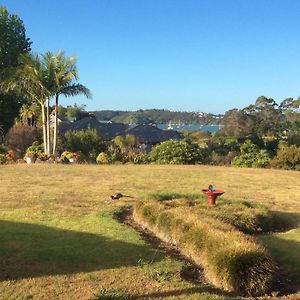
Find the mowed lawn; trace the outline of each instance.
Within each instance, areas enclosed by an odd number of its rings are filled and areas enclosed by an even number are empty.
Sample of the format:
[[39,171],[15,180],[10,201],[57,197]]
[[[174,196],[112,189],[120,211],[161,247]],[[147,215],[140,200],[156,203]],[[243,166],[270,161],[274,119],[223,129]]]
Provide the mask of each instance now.
[[[180,271],[184,263],[169,258],[144,242],[135,231],[113,220],[113,212],[119,207],[146,199],[150,193],[165,192],[188,193],[200,193],[201,189],[211,184],[226,191],[223,197],[230,199],[245,199],[265,204],[271,209],[296,220],[300,218],[300,172],[273,170],[229,168],[225,167],[197,166],[118,165],[114,166],[80,165],[48,165],[44,164],[0,166],[0,299],[97,299],[96,294],[100,295],[113,289],[117,292],[132,295],[136,299],[231,299],[235,298],[207,285],[197,285],[181,280]],[[276,261],[284,266],[284,270],[300,292],[300,228],[286,232],[258,237],[269,249]],[[111,200],[109,196],[117,191],[128,196],[117,201]],[[141,265],[148,262],[147,269]]]

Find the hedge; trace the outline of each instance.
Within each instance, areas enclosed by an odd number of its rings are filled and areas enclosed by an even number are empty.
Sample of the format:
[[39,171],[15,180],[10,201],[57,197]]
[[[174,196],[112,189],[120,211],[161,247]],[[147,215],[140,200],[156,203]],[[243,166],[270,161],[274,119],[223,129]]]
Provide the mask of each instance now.
[[270,286],[275,268],[272,260],[267,251],[252,238],[239,231],[232,226],[219,220],[204,216],[200,218],[192,214],[186,213],[186,209],[180,207],[168,209],[158,202],[151,201],[137,203],[134,209],[133,216],[136,222],[152,231],[163,240],[176,244],[184,255],[190,258],[197,264],[203,267],[204,271],[204,275],[208,281],[214,285],[227,291],[233,291],[245,295],[258,295],[266,293]]

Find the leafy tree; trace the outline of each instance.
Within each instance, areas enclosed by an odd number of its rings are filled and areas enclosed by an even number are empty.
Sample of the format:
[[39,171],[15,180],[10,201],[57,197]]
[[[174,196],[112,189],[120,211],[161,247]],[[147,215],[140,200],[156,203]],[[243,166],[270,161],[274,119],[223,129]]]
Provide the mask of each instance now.
[[[8,72],[13,68],[18,66],[19,62],[18,59],[21,54],[27,53],[31,50],[30,47],[31,43],[26,36],[26,31],[22,21],[15,15],[11,15],[5,8],[0,6],[0,83],[6,77]],[[2,91],[0,94],[0,127],[6,132],[12,125],[14,120],[17,116],[20,108],[25,101],[22,97],[18,97],[12,93]]]
[[219,134],[225,133],[225,135],[230,136],[241,137],[245,137],[250,135],[254,133],[256,121],[254,116],[250,114],[243,110],[233,109],[228,111],[227,111],[224,116],[223,123],[224,127],[219,131],[221,131]]

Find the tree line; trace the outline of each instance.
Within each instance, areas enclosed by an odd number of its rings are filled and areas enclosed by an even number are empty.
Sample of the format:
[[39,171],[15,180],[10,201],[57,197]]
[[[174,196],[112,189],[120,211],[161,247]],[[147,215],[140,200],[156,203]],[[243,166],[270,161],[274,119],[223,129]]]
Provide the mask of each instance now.
[[185,124],[198,125],[218,125],[222,123],[223,115],[217,115],[210,113],[187,112],[173,111],[168,110],[164,109],[141,109],[137,111],[117,111],[110,110],[94,111],[90,112],[95,115],[98,120],[118,122],[128,124],[165,124],[169,123],[187,125]]

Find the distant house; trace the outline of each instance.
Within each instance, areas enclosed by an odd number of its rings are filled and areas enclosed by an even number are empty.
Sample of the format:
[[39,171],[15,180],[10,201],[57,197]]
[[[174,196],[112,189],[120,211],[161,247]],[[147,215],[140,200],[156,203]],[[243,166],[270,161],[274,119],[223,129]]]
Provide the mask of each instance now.
[[119,123],[106,123],[108,122],[103,123],[98,121],[93,117],[87,117],[75,122],[61,122],[59,125],[59,135],[63,135],[68,131],[72,130],[73,131],[87,130],[88,128],[95,129],[97,132],[104,140],[109,141],[118,135],[123,135],[127,128],[128,130],[128,125],[123,124]]
[[113,139],[118,135],[123,136],[128,135],[126,134],[134,135],[137,140],[140,144],[144,144],[146,150],[150,150],[152,146],[160,143],[167,140],[177,140],[182,138],[181,134],[176,131],[170,130],[162,130],[155,126],[151,125],[137,125],[133,127],[129,128],[129,126],[125,124],[110,122],[101,122],[97,121],[94,117],[87,117],[82,119],[75,122],[71,122],[65,121],[59,123],[59,134],[64,135],[68,130],[76,131],[88,129],[88,128],[95,129],[100,136],[106,141],[109,141]]
[[[70,117],[58,116],[57,121],[57,123],[58,125],[63,122],[75,122],[76,120],[76,118],[74,117]],[[55,121],[55,117],[54,114],[51,114],[50,117],[50,127],[53,128],[54,128]]]
[[163,130],[158,128],[158,127],[151,125],[138,125],[133,127],[126,130],[126,134],[134,135],[140,144],[144,144],[146,146],[146,150],[150,150],[152,146],[168,140],[177,140],[182,138],[181,134],[176,131],[170,130]]

